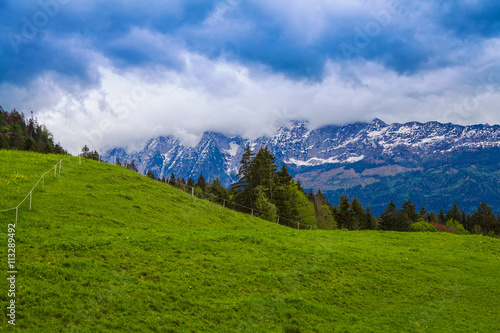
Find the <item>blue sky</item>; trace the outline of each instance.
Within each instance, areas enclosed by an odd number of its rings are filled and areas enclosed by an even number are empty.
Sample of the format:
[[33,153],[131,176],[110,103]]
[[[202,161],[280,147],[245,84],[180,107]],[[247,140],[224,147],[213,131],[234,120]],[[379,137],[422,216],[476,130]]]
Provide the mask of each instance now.
[[17,2],[0,1],[0,104],[7,110],[14,108],[27,113],[32,110],[54,132],[55,138],[75,153],[85,143],[99,149],[114,146],[137,146],[154,135],[175,135],[192,144],[206,130],[253,137],[272,133],[276,128],[293,119],[307,119],[313,127],[379,118],[387,122],[428,121],[432,120],[465,124],[480,123],[500,123],[500,4],[496,1],[459,0],[455,1],[330,0],[302,1],[295,0],[153,1],[42,0]]

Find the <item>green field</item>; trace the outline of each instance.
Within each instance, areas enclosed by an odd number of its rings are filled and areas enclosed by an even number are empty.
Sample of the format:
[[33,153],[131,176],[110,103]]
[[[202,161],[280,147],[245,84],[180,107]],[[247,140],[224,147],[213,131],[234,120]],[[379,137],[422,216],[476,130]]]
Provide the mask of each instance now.
[[[8,224],[14,221],[16,212],[1,213],[0,264],[4,276],[0,296],[4,313],[0,322],[0,330],[36,332],[429,332],[500,332],[500,241],[489,237],[431,233],[404,233],[373,231],[297,231],[226,209],[120,167],[84,160],[80,166],[76,157],[63,162],[61,175],[46,175],[44,190],[38,185],[34,193],[32,211],[26,202],[20,207],[16,233],[16,327],[7,323],[8,287],[7,274]],[[51,168],[62,156],[0,151],[0,210],[17,205],[45,171]]]

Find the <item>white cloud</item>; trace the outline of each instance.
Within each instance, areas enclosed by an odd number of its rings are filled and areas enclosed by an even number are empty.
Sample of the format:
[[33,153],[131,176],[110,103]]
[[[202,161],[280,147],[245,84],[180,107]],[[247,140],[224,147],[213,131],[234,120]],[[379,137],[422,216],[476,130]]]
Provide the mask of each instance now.
[[[465,66],[431,70],[413,76],[401,75],[373,62],[352,63],[342,66],[333,62],[327,63],[326,78],[321,82],[296,81],[258,66],[247,66],[221,58],[212,59],[178,48],[171,48],[170,52],[182,64],[181,69],[169,69],[164,66],[123,69],[113,68],[106,59],[98,56],[93,57],[100,84],[88,89],[72,85],[54,73],[45,73],[25,88],[3,84],[0,90],[0,98],[15,96],[20,109],[39,111],[35,114],[54,133],[55,139],[71,152],[76,154],[85,143],[101,151],[107,147],[126,146],[136,148],[147,139],[161,135],[175,135],[188,144],[195,144],[203,132],[209,130],[248,137],[269,135],[281,125],[292,119],[306,119],[314,126],[363,120],[368,121],[377,117],[387,122],[424,121],[436,120],[445,122],[452,121],[460,123],[500,123],[500,114],[496,110],[500,100],[498,67],[485,64],[478,69]],[[146,34],[147,42],[164,45],[160,37]],[[487,55],[485,61],[491,61],[491,55]]]

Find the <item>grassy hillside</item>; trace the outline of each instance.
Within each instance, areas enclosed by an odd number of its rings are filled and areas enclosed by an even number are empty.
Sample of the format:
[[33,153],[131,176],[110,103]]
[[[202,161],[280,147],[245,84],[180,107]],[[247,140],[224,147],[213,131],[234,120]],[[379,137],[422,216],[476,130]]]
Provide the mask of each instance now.
[[20,152],[16,151],[0,150],[0,210],[17,206],[24,197],[31,189],[39,179],[41,175],[54,166],[58,161],[67,156],[48,154],[44,155],[30,152]]
[[[0,329],[36,332],[106,332],[110,331],[165,332],[496,332],[500,326],[500,285],[500,241],[486,237],[425,233],[318,231],[299,231],[237,213],[195,198],[123,168],[86,160],[79,167],[77,158],[63,162],[61,175],[47,177],[44,190],[38,188],[35,193],[32,212],[23,204],[16,230],[17,271],[16,328],[10,327],[5,316],[8,284],[4,282],[0,297],[4,309]],[[41,173],[52,166],[60,157],[33,155],[0,151],[1,181],[14,170],[27,179],[22,182],[28,191]],[[7,258],[7,224],[13,221],[14,213],[1,213],[0,256]],[[10,182],[1,188],[3,197],[23,199],[24,193]],[[34,159],[31,168],[20,162],[26,158]],[[1,270],[7,275],[6,258]]]

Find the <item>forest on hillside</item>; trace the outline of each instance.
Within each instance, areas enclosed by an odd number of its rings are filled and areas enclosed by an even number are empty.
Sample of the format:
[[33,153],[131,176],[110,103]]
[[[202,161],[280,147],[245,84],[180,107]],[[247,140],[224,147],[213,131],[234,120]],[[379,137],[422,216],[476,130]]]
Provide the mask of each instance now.
[[[208,182],[201,174],[195,182],[191,177],[187,180],[176,178],[173,173],[169,179],[157,179],[151,171],[146,172],[147,176],[184,190],[201,198],[205,198],[230,208],[255,215],[275,223],[296,227],[300,224],[303,228],[328,229],[369,230],[416,231],[447,232],[459,234],[482,234],[492,236],[500,236],[500,215],[495,216],[491,207],[486,203],[481,203],[475,212],[467,212],[455,203],[447,212],[442,209],[438,212],[427,210],[423,205],[419,208],[409,199],[399,207],[391,200],[385,211],[378,216],[372,214],[369,206],[365,206],[356,198],[350,199],[343,194],[338,204],[333,204],[327,200],[320,189],[306,192],[300,180],[295,181],[284,164],[278,169],[275,158],[266,147],[262,147],[255,153],[247,146],[241,160],[237,181],[228,189],[224,188],[218,178]],[[130,163],[125,162],[124,166],[136,171],[134,160]]]
[[0,105],[0,149],[16,150],[23,151],[31,151],[41,153],[46,153],[65,154],[67,153],[58,142],[55,145],[52,133],[43,125],[39,124],[36,118],[32,117],[26,119],[24,113],[19,113],[15,108],[10,112],[5,111]]

